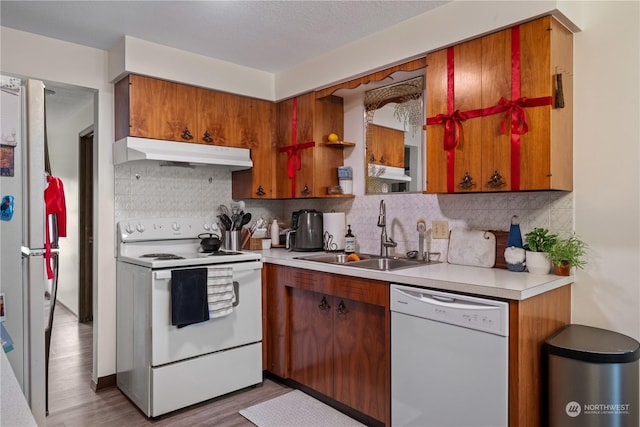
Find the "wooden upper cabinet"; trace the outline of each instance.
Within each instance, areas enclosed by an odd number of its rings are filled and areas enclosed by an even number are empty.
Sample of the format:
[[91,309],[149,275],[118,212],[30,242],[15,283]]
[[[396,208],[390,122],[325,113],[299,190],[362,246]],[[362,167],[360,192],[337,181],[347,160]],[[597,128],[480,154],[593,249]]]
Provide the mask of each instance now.
[[276,109],[274,102],[252,99],[248,111],[246,122],[240,129],[241,140],[245,141],[251,150],[251,155],[254,165],[252,169],[232,172],[232,195],[234,199],[260,198],[271,199],[276,197],[276,181],[275,124]]
[[367,162],[380,165],[404,168],[404,146],[405,132],[399,130],[373,124],[367,124],[367,134],[366,138],[367,144],[367,153],[368,157]]
[[127,136],[245,148],[256,148],[259,142],[256,138],[256,132],[252,119],[252,106],[255,101],[251,98],[148,77],[131,74],[115,84],[116,112],[116,140]]
[[[343,136],[343,99],[332,95],[317,99],[314,93],[309,93],[276,103],[276,145],[277,189],[278,198],[326,197],[328,186],[338,185],[337,168],[343,165],[343,150],[326,145],[327,137],[332,132]],[[289,176],[289,166],[295,170],[295,176],[292,180]],[[297,148],[293,148],[293,135],[295,129],[295,141]],[[290,155],[296,160],[289,165]],[[292,150],[293,154],[289,154],[286,150]]]
[[162,80],[140,76],[131,74],[117,83],[115,88],[116,106],[115,118],[116,124],[116,140],[129,136],[186,142],[190,142],[189,135],[193,136],[196,129],[196,106],[193,102],[196,92],[196,88]]
[[[572,190],[573,102],[573,34],[552,17],[548,16],[518,26],[492,34],[439,51],[427,55],[426,87],[427,97],[426,109],[428,119],[440,114],[449,115],[457,111],[469,116],[459,118],[456,149],[447,152],[444,148],[444,124],[427,124],[427,193],[512,191],[523,190]],[[518,117],[511,112],[490,113],[486,109],[498,106],[501,99],[511,102],[520,101],[529,131],[511,132],[512,117]],[[448,71],[453,71],[453,105],[449,104]],[[514,56],[519,59],[519,75],[514,66]],[[557,103],[558,94],[563,98],[564,106]]]

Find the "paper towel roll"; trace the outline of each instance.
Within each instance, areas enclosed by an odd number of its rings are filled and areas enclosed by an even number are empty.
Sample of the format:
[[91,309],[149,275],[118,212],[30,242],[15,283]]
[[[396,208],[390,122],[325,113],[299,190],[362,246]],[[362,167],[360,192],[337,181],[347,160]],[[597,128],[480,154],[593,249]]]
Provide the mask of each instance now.
[[345,213],[323,213],[324,245],[324,250],[335,251],[344,250],[345,246],[345,236],[346,232],[345,221]]

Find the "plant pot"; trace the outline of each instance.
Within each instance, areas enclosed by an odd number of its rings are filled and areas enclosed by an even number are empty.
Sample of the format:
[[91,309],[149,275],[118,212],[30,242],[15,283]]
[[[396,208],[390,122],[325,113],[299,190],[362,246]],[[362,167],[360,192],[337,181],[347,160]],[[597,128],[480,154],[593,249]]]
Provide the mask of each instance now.
[[554,274],[560,276],[570,276],[571,272],[571,266],[570,266],[567,261],[563,262],[559,265],[554,264],[553,266],[554,270]]
[[526,266],[528,271],[533,274],[549,274],[551,269],[551,263],[546,253],[544,252],[536,252],[526,251]]

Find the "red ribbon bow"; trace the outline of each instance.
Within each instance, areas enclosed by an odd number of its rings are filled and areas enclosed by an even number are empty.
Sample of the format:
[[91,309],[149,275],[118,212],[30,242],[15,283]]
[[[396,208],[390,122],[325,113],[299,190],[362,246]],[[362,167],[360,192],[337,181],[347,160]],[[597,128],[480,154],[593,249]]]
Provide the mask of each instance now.
[[501,124],[501,132],[503,135],[506,131],[506,122],[508,117],[511,116],[511,130],[512,134],[525,135],[528,131],[528,124],[525,107],[529,107],[528,99],[524,97],[519,98],[514,101],[509,101],[502,97],[498,104],[503,108],[506,113]]
[[427,125],[440,124],[444,124],[444,138],[443,142],[444,150],[448,151],[453,149],[457,146],[459,142],[460,128],[461,122],[466,120],[469,118],[467,113],[456,110],[451,115],[443,114],[439,114],[433,117],[427,119]]

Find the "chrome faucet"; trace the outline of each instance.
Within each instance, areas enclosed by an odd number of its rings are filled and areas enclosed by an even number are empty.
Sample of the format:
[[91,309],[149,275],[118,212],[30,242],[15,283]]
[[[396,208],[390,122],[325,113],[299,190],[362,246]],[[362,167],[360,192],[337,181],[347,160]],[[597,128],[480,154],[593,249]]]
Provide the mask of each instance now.
[[397,242],[394,242],[392,238],[388,237],[386,229],[386,206],[384,200],[381,200],[380,204],[378,221],[377,226],[382,228],[381,236],[380,251],[380,257],[388,257],[388,248],[397,246]]

